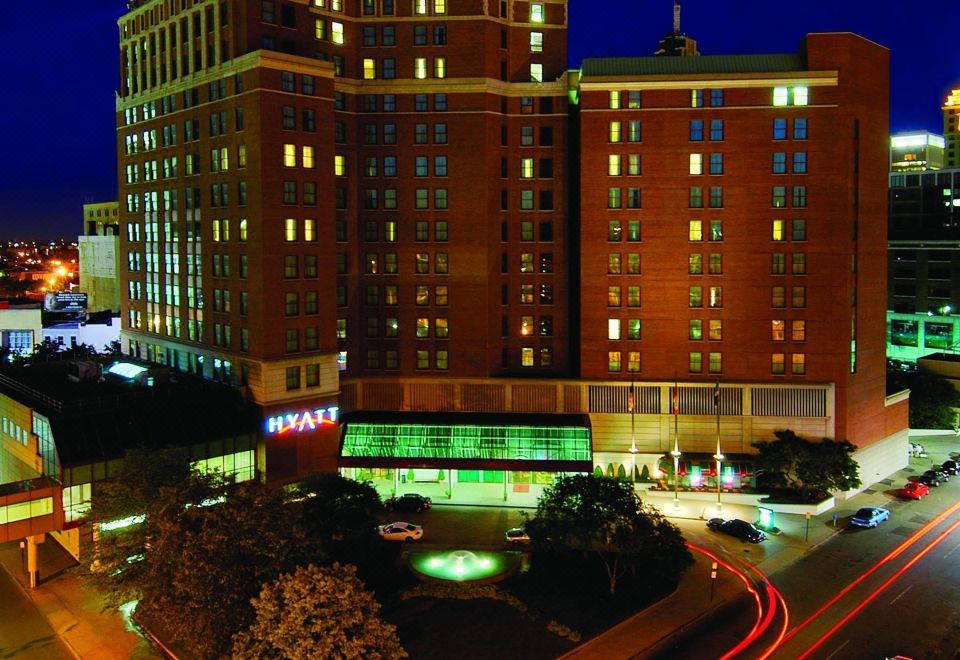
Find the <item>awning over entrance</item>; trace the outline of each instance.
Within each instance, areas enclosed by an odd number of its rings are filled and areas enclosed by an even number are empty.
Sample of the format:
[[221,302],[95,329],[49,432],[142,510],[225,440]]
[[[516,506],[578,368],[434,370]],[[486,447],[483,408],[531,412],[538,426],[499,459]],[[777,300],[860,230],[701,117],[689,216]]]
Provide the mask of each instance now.
[[[693,468],[698,468],[702,476],[715,476],[716,470],[716,460],[709,454],[691,453],[693,454],[684,454],[679,463],[679,476],[685,476],[693,472]],[[727,455],[722,463],[723,473],[744,478],[753,476],[755,456],[740,454]],[[673,468],[673,457],[666,456],[659,459],[658,466],[663,474],[672,474]]]
[[589,419],[586,415],[486,413],[359,412],[344,414],[341,419],[341,447],[339,464],[343,467],[405,467],[564,472],[590,472],[592,465],[592,446]]

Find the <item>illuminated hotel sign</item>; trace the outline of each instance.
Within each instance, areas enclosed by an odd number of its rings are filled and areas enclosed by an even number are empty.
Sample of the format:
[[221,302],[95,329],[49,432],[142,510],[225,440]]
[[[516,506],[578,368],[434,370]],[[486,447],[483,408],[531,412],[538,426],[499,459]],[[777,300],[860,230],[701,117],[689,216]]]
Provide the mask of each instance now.
[[267,433],[271,435],[284,435],[291,432],[297,433],[314,430],[321,426],[337,424],[339,407],[335,406],[272,416],[267,419]]

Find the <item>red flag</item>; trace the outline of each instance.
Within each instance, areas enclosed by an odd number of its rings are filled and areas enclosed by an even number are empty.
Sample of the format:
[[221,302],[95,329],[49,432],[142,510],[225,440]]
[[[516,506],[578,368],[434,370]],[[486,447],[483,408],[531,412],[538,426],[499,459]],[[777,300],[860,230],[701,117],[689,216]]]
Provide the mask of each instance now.
[[628,396],[628,412],[633,414],[635,407],[635,398],[634,385],[635,384],[631,383]]
[[719,409],[720,403],[720,388],[719,381],[717,381],[715,386],[714,395],[714,407]]
[[678,385],[676,382],[673,389],[672,398],[673,412],[674,416],[679,414],[679,390]]

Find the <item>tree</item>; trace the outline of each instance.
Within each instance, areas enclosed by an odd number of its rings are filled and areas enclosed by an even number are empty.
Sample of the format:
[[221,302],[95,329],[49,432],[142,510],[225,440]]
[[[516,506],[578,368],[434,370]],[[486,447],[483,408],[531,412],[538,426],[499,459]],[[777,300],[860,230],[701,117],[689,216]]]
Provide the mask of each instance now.
[[104,345],[103,349],[101,350],[101,354],[119,356],[122,351],[122,347],[121,343],[119,339],[115,339]]
[[768,476],[768,483],[782,485],[798,493],[804,501],[813,501],[823,498],[831,491],[847,491],[862,485],[858,473],[858,464],[851,457],[857,448],[847,441],[824,438],[815,442],[803,439],[790,430],[775,431],[776,441],[753,442],[759,453],[756,462],[756,469]]
[[357,577],[353,566],[334,563],[330,568],[321,568],[311,565],[282,576],[265,586],[253,604],[256,615],[254,623],[234,638],[233,655],[238,658],[280,658],[287,659],[316,658],[406,658],[407,654],[400,645],[394,626],[383,622],[379,617],[380,605]]
[[204,658],[228,653],[233,635],[251,624],[255,615],[250,601],[260,592],[263,584],[301,565],[325,560],[320,546],[304,531],[299,504],[287,502],[284,492],[253,482],[238,484],[215,475],[202,475],[192,469],[186,451],[175,449],[129,452],[118,475],[109,481],[97,483],[89,519],[96,524],[125,518],[134,524],[111,531],[101,531],[83,571],[113,604],[139,599],[138,613],[148,625],[156,626],[166,638],[184,645]]
[[537,549],[564,549],[576,552],[595,554],[605,566],[610,595],[615,594],[618,579],[641,564],[647,570],[678,574],[693,562],[679,529],[668,521],[655,509],[643,504],[631,484],[614,479],[590,475],[561,476],[540,497],[535,515],[526,526]]
[[302,565],[324,560],[321,549],[304,531],[297,504],[287,503],[283,492],[254,482],[226,486],[222,499],[185,507],[177,500],[170,500],[157,518],[146,561],[149,585],[139,606],[148,621],[158,621],[166,633],[202,657],[219,656],[229,651],[233,635],[251,625],[255,615],[251,602],[266,583]]
[[[128,450],[117,473],[107,480],[97,482],[92,495],[91,507],[84,520],[99,530],[108,522],[115,528],[108,531],[100,531],[90,552],[83,554],[83,576],[94,584],[112,604],[117,605],[133,600],[142,600],[151,590],[147,560],[143,562],[148,538],[155,535],[156,519],[168,502],[199,502],[219,495],[220,484],[193,472],[187,453],[180,448],[154,450],[136,449]],[[117,526],[116,521],[125,521],[125,525]]]
[[909,426],[913,428],[934,429],[953,429],[957,418],[957,408],[960,408],[960,394],[947,379],[935,375],[915,372],[909,373],[898,371],[887,371],[888,386],[887,390],[889,394],[906,389],[910,389],[909,410]]
[[54,359],[58,360],[62,357],[60,354],[62,349],[62,345],[48,337],[43,339],[40,343],[35,345],[32,356],[32,360],[36,362],[44,361],[45,362]]

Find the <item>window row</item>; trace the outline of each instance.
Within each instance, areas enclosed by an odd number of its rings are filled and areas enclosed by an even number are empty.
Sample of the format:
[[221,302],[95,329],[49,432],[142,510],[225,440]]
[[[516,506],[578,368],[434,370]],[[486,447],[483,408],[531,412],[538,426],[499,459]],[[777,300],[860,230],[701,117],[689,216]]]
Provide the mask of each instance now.
[[607,174],[610,176],[620,176],[624,174],[631,176],[640,176],[642,173],[641,160],[641,154],[628,154],[624,155],[618,154],[608,154]]
[[617,253],[609,253],[607,261],[607,273],[610,275],[619,275],[623,274],[634,275],[641,275],[641,255],[638,253],[629,253],[625,254]]
[[641,307],[641,289],[638,285],[622,287],[618,285],[608,286],[608,307],[621,307],[625,302],[627,307]]
[[[520,254],[520,268],[519,272],[523,274],[530,274],[538,272],[542,274],[548,274],[553,273],[553,254],[548,252],[541,253],[538,261],[535,254],[526,252]],[[510,271],[509,264],[510,259],[508,254],[505,252],[501,254],[501,273],[505,274]]]
[[613,373],[618,373],[622,371],[625,365],[627,373],[635,373],[641,371],[641,353],[638,351],[630,351],[626,352],[627,363],[623,366],[623,359],[624,353],[620,351],[608,351],[608,372]]
[[639,340],[642,338],[641,333],[641,320],[636,318],[626,319],[616,318],[608,319],[608,340],[615,340],[627,339],[632,340]]
[[[363,144],[368,145],[384,144],[385,145],[398,144],[398,137],[397,124],[363,124]],[[433,123],[432,138],[432,144],[448,144],[448,127],[446,123]],[[414,125],[414,144],[430,144],[430,126],[425,123],[419,123]],[[340,143],[346,143],[345,128],[343,122],[338,122],[335,126],[335,142]]]
[[[299,366],[287,367],[285,370],[285,386],[288,391],[299,389],[304,386],[309,387],[315,387],[320,385],[319,364],[308,364],[303,367]],[[302,380],[305,374],[305,382]]]

